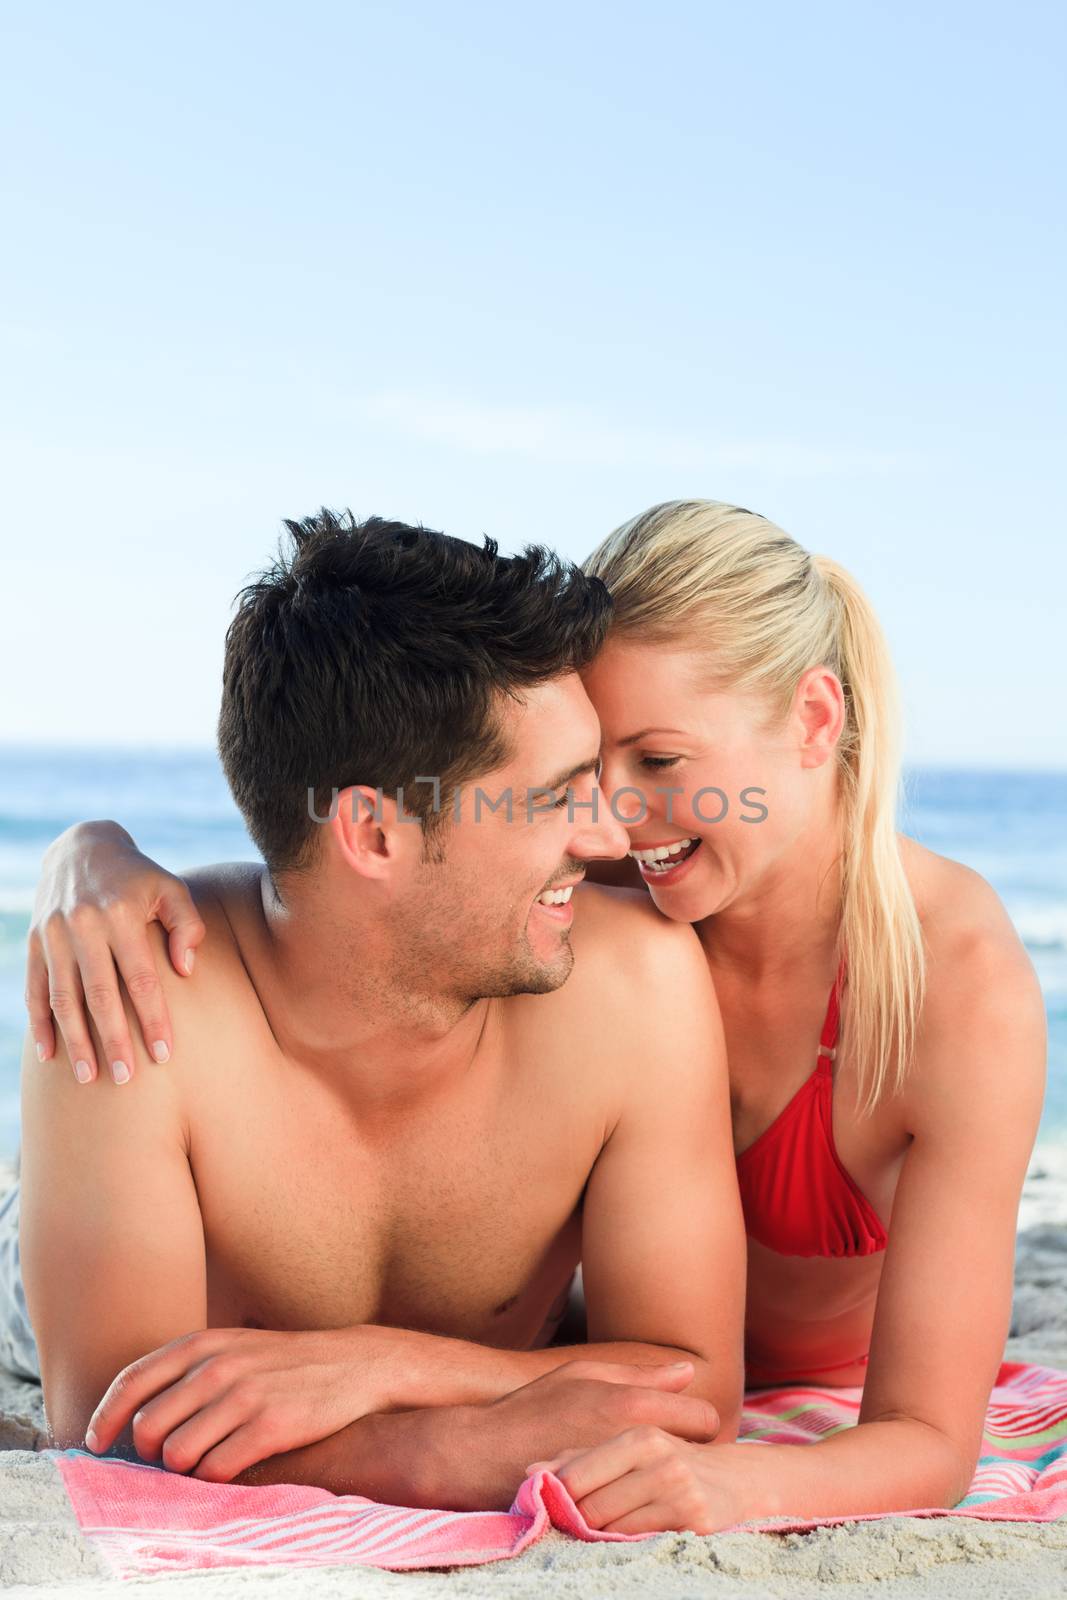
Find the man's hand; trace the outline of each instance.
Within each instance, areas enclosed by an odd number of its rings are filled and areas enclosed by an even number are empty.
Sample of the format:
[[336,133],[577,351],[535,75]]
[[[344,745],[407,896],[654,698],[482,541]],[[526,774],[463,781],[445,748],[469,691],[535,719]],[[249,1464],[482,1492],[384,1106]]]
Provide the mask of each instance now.
[[394,1406],[402,1379],[396,1342],[387,1337],[392,1330],[364,1327],[308,1332],[281,1332],[241,1329],[213,1329],[187,1334],[125,1368],[112,1383],[94,1414],[85,1438],[89,1449],[104,1454],[131,1422],[133,1442],[140,1457],[208,1481],[227,1482],[258,1461],[320,1441],[367,1414]]
[[315,1482],[339,1492],[352,1492],[395,1504],[454,1510],[509,1509],[524,1477],[527,1461],[576,1448],[590,1449],[632,1428],[660,1429],[678,1439],[706,1444],[717,1436],[720,1419],[711,1403],[681,1393],[694,1378],[691,1362],[646,1368],[609,1362],[570,1362],[493,1402],[371,1416],[331,1439],[305,1462],[289,1459],[251,1470],[245,1482]]

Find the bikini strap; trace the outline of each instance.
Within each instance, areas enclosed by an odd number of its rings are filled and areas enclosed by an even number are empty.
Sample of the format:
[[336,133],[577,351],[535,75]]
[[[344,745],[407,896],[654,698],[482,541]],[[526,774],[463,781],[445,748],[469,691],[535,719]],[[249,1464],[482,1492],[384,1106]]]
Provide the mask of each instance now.
[[843,956],[831,991],[828,1007],[821,1034],[818,1050],[820,1061],[833,1061],[836,1055],[836,1045],[839,1028],[840,1006],[840,994],[845,982],[846,966]]

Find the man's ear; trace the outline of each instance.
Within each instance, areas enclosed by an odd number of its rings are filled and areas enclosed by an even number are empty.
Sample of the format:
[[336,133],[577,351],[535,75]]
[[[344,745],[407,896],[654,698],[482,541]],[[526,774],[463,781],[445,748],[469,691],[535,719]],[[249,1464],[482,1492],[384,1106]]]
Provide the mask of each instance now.
[[801,764],[803,768],[817,768],[833,758],[845,726],[846,712],[843,687],[836,674],[826,667],[814,667],[804,673],[799,681],[794,702],[794,710],[799,732]]
[[407,812],[401,813],[397,800],[383,794],[382,790],[360,785],[339,791],[327,823],[334,842],[348,866],[366,878],[382,880],[394,873],[399,856],[408,853],[407,835],[412,836],[417,846],[423,832],[418,821]]

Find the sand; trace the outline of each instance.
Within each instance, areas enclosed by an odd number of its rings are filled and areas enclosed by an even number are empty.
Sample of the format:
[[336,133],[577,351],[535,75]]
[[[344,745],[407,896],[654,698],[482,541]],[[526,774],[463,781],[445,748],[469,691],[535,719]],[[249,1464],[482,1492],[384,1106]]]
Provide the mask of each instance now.
[[[709,1597],[833,1596],[835,1600],[921,1596],[928,1600],[1000,1600],[1004,1596],[1060,1600],[1067,1590],[1067,1520],[1045,1525],[897,1518],[791,1535],[737,1533],[708,1537],[668,1534],[634,1546],[588,1546],[554,1533],[515,1560],[451,1572],[393,1574],[349,1566],[295,1570],[214,1572],[121,1583],[110,1576],[80,1532],[52,1463],[38,1453],[42,1420],[39,1389],[0,1375],[0,1588],[12,1596],[63,1593],[73,1600],[102,1595],[157,1596],[166,1587],[187,1600],[243,1600],[256,1590],[272,1600],[399,1596],[422,1600],[472,1596],[524,1600],[547,1594],[591,1600],[610,1595],[686,1600]],[[1020,1211],[1014,1315],[1005,1358],[1067,1368],[1067,1146],[1044,1145],[1034,1154]]]

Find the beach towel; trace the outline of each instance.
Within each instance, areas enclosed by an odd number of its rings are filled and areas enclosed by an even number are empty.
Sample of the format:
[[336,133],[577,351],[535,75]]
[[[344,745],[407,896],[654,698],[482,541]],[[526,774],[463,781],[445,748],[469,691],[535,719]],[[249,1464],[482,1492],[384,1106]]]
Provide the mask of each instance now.
[[[588,1526],[559,1479],[541,1472],[523,1482],[510,1512],[450,1512],[390,1506],[305,1486],[252,1487],[208,1484],[150,1466],[98,1458],[80,1450],[52,1451],[82,1531],[118,1577],[131,1578],[217,1567],[367,1565],[397,1571],[481,1564],[516,1556],[553,1527],[581,1540],[626,1542],[658,1536],[602,1533]],[[920,1507],[866,1517],[779,1518],[741,1524],[738,1531],[795,1532],[819,1526],[899,1515],[1041,1522],[1067,1515],[1067,1373],[1021,1363],[1003,1363],[990,1400],[979,1463],[968,1494],[954,1509]],[[806,1387],[754,1391],[746,1397],[740,1436],[756,1449],[761,1442],[810,1444],[856,1423],[862,1390]]]

